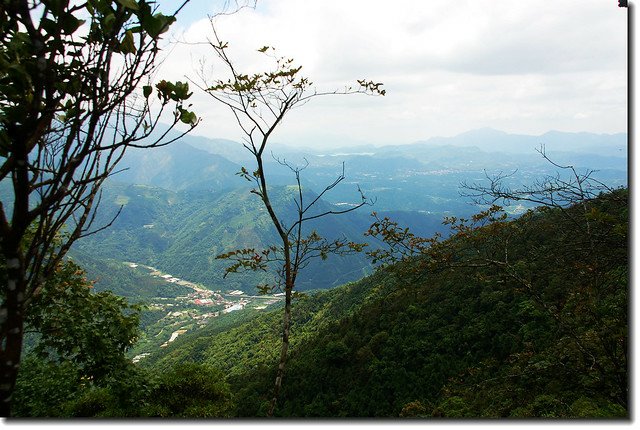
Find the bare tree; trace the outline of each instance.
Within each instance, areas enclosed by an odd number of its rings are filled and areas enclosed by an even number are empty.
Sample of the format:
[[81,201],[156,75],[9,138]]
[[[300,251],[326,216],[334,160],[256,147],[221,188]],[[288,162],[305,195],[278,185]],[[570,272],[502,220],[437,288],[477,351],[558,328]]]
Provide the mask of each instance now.
[[209,82],[203,77],[204,84],[202,88],[218,102],[228,107],[233,114],[243,134],[243,146],[252,154],[256,164],[255,169],[249,170],[243,167],[239,174],[254,185],[251,192],[260,198],[280,239],[278,244],[263,250],[247,249],[234,251],[218,256],[236,261],[227,270],[227,274],[241,270],[268,270],[275,264],[278,277],[274,285],[264,285],[259,287],[264,293],[280,288],[285,294],[281,351],[273,395],[269,411],[270,417],[274,413],[283,379],[289,345],[292,300],[298,274],[313,258],[325,258],[330,254],[346,254],[360,251],[364,245],[341,239],[327,240],[314,231],[306,234],[303,227],[308,221],[328,216],[344,214],[355,210],[370,202],[359,189],[360,201],[347,209],[340,210],[334,209],[314,212],[320,199],[344,179],[344,168],[335,181],[314,197],[309,198],[305,193],[300,178],[301,171],[307,166],[296,167],[283,160],[277,160],[292,171],[296,180],[296,194],[294,198],[297,216],[287,224],[284,214],[278,212],[272,203],[269,182],[264,168],[265,154],[272,134],[290,111],[319,96],[360,93],[374,95],[385,95],[382,84],[359,79],[357,88],[351,87],[322,93],[315,89],[309,79],[300,75],[301,67],[293,65],[293,60],[276,56],[273,48],[267,46],[260,48],[259,52],[272,58],[275,68],[271,71],[249,75],[241,73],[227,54],[228,44],[221,41],[213,27],[214,40],[209,43],[230,77]]
[[[513,177],[517,171],[507,174],[501,172],[490,176],[485,170],[486,182],[462,182],[460,195],[469,198],[474,204],[487,207],[469,219],[453,217],[446,217],[443,223],[450,226],[452,236],[469,239],[474,231],[483,228],[487,231],[510,224],[509,216],[499,204],[507,206],[514,202],[527,202],[542,208],[553,208],[561,212],[564,219],[576,228],[585,232],[590,241],[589,245],[593,250],[594,244],[591,229],[590,213],[592,206],[588,203],[603,193],[608,193],[608,199],[616,199],[620,198],[611,187],[593,177],[596,171],[588,169],[581,171],[572,165],[562,165],[551,159],[546,152],[543,144],[537,151],[547,163],[555,169],[555,174],[548,174],[520,187],[514,187],[508,184],[509,179]],[[451,260],[452,256],[444,251],[442,236],[437,234],[430,238],[417,237],[407,228],[403,228],[387,217],[381,219],[374,211],[373,216],[375,220],[365,234],[382,242],[385,246],[366,252],[374,264],[388,265],[418,256],[428,257],[436,261]],[[503,245],[503,262],[493,259],[474,264],[483,265],[494,265],[508,267],[508,239]],[[486,234],[482,241],[484,247],[490,234]],[[581,208],[581,213],[571,208],[575,206]]]
[[546,175],[536,180],[531,184],[526,184],[519,188],[513,188],[506,183],[508,179],[516,173],[508,174],[501,173],[491,176],[484,172],[489,184],[461,182],[461,195],[472,199],[474,203],[484,205],[500,202],[504,205],[508,205],[512,202],[527,202],[543,206],[557,208],[563,210],[572,205],[577,204],[584,206],[588,200],[592,199],[601,193],[613,191],[611,187],[594,178],[595,170],[587,169],[580,171],[572,165],[562,165],[551,159],[546,152],[546,146],[542,145],[536,150],[544,160],[557,170],[554,175]]
[[[550,158],[546,152],[545,146],[541,145],[537,150],[544,160],[557,171],[553,174],[545,175],[530,184],[515,188],[506,183],[513,174],[508,175],[502,173],[492,176],[485,173],[488,183],[472,183],[462,182],[461,187],[461,196],[470,198],[474,203],[482,205],[492,205],[498,203],[507,206],[512,202],[527,202],[541,207],[554,208],[562,212],[565,218],[577,228],[585,231],[593,251],[595,245],[591,232],[592,228],[589,213],[592,209],[589,202],[603,193],[608,193],[609,198],[617,198],[613,188],[598,180],[593,176],[597,171],[590,169],[579,170],[574,165],[562,165]],[[567,210],[574,205],[582,207],[582,213],[578,216],[577,212]]]
[[218,12],[214,14],[214,16],[231,15],[236,13],[243,9],[248,8],[255,8],[258,0],[224,0]]
[[[37,296],[75,240],[96,231],[91,227],[100,198],[100,187],[115,169],[128,147],[147,148],[168,144],[177,138],[168,138],[168,132],[181,122],[187,124],[190,131],[199,120],[185,102],[191,94],[187,83],[161,81],[152,87],[150,80],[156,71],[160,37],[175,20],[175,15],[189,0],[181,2],[175,13],[168,16],[154,10],[153,2],[145,0],[90,0],[81,2],[65,0],[6,0],[0,9],[0,182],[4,194],[0,206],[0,249],[8,280],[1,290],[0,323],[0,415],[8,416],[22,349],[23,323],[31,301]],[[169,128],[159,131],[158,123],[169,114]]]

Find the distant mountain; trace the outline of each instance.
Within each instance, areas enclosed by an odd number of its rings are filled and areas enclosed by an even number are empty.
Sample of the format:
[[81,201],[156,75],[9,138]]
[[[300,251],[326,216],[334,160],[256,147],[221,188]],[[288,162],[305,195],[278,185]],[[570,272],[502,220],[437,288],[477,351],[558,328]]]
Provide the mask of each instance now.
[[[305,167],[301,172],[302,183],[318,193],[340,176],[344,165],[345,181],[325,197],[332,203],[346,203],[356,198],[355,189],[360,186],[367,196],[377,199],[376,210],[411,210],[448,214],[474,210],[458,198],[460,182],[471,179],[483,179],[485,172],[517,172],[525,180],[544,173],[553,173],[557,169],[541,157],[536,151],[543,143],[549,156],[556,162],[585,170],[598,170],[599,179],[613,186],[625,185],[627,176],[627,136],[623,133],[608,135],[604,134],[549,132],[539,136],[519,135],[487,128],[471,131],[452,137],[436,137],[412,144],[378,147],[349,147],[327,151],[275,146],[272,154],[265,156],[265,169],[272,185],[285,186],[295,183],[295,176],[290,167]],[[130,169],[115,176],[117,181],[155,186],[175,191],[199,191],[216,192],[246,185],[235,173],[243,166],[251,169],[255,162],[249,152],[241,143],[223,139],[210,139],[200,136],[188,135],[167,147],[130,152],[121,165]]]
[[420,141],[413,144],[418,146],[423,145],[433,146],[440,145],[448,145],[466,147],[476,147],[483,151],[490,152],[504,152],[520,154],[530,154],[543,144],[548,151],[559,152],[593,153],[605,156],[626,157],[627,147],[627,133],[608,134],[576,133],[553,131],[537,136],[530,135],[512,134],[489,128],[484,128],[463,133],[453,137],[435,137],[424,141]]
[[[437,170],[451,170],[477,172],[505,169],[548,168],[548,163],[536,152],[543,144],[548,155],[557,162],[582,168],[600,170],[606,169],[621,170],[619,177],[626,177],[627,163],[627,133],[608,134],[574,133],[551,131],[538,136],[508,133],[490,128],[484,128],[467,132],[451,137],[436,137],[406,145],[393,145],[378,147],[357,146],[326,150],[297,149],[290,147],[274,147],[274,156],[298,166],[309,164],[302,176],[313,186],[319,187],[331,172],[322,169],[339,169],[344,162],[347,178],[359,179],[365,174],[392,180],[406,172],[427,172]],[[221,139],[209,139],[198,136],[185,136],[184,142],[244,165],[252,165],[251,155],[240,143]],[[279,183],[285,183],[291,172],[270,157],[266,157],[265,162],[270,170],[277,173]]]
[[[627,185],[627,151],[619,151],[621,145],[626,148],[626,135],[602,135],[550,132],[542,136],[513,135],[490,129],[481,129],[450,138],[434,138],[421,143],[373,148],[347,148],[323,153],[281,148],[282,152],[266,157],[266,171],[272,187],[280,191],[280,206],[292,212],[291,197],[285,197],[295,184],[295,176],[290,167],[305,167],[301,172],[302,185],[312,194],[321,192],[344,171],[346,178],[323,196],[323,205],[348,205],[359,200],[358,187],[376,204],[347,216],[324,220],[313,226],[329,237],[344,235],[358,242],[371,222],[368,212],[393,213],[393,217],[414,230],[419,229],[428,235],[442,228],[440,224],[443,216],[469,216],[479,209],[459,194],[461,182],[486,182],[486,175],[516,172],[510,180],[515,184],[524,184],[557,170],[534,151],[542,139],[562,150],[549,151],[554,160],[562,164],[571,164],[581,169],[597,169],[596,178],[614,187]],[[129,152],[120,166],[127,169],[119,173],[105,190],[104,204],[99,215],[103,223],[108,222],[122,204],[125,208],[112,227],[79,243],[79,248],[97,257],[124,259],[161,265],[163,269],[190,280],[213,285],[221,285],[224,263],[214,259],[217,254],[240,247],[261,246],[274,241],[275,237],[258,199],[249,193],[250,184],[236,174],[242,165],[252,169],[251,154],[237,142],[186,135],[182,140],[165,147]],[[358,259],[337,259],[329,267],[310,269],[303,282],[305,288],[325,288],[361,276],[367,265]],[[255,283],[257,277],[237,276],[225,279],[224,285],[245,290]]]
[[182,140],[190,145],[194,147],[210,153],[220,155],[238,164],[243,165],[249,162],[253,161],[253,157],[245,147],[239,142],[226,139],[216,138],[209,138],[191,134],[185,136]]
[[240,169],[239,165],[230,161],[226,157],[195,148],[184,140],[162,147],[150,149],[132,149],[128,151],[118,168],[127,169],[116,174],[115,179],[121,182],[150,185],[176,191],[183,190],[187,188],[213,191],[231,188],[239,184],[231,181]]

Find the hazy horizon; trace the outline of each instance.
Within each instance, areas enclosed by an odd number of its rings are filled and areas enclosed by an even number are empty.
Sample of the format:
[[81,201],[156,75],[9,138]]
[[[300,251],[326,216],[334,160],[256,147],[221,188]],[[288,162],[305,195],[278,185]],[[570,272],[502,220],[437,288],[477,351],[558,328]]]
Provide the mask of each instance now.
[[[274,146],[280,148],[326,150],[333,150],[345,148],[362,147],[366,147],[381,148],[387,146],[400,146],[417,144],[426,142],[433,139],[452,139],[464,135],[480,132],[493,132],[513,136],[542,137],[550,133],[577,134],[588,134],[605,136],[628,135],[627,131],[614,132],[608,133],[594,133],[586,131],[574,131],[548,130],[544,132],[535,134],[519,133],[512,133],[492,127],[482,127],[473,129],[450,135],[432,135],[412,141],[395,141],[384,143],[375,143],[367,142],[363,140],[351,139],[345,136],[334,136],[334,140],[328,142],[325,140],[326,145],[316,145],[320,140],[325,139],[321,136],[308,136],[305,141],[295,142],[283,142],[276,140],[270,143]],[[194,137],[215,140],[219,139],[232,141],[240,143],[240,139],[235,139],[219,136],[211,136],[201,132],[200,128],[196,127],[189,135]]]
[[[616,1],[576,0],[514,2],[509,0],[482,0],[451,2],[444,0],[420,1],[406,0],[392,4],[381,1],[258,0],[255,8],[246,8],[235,14],[216,18],[215,23],[219,36],[229,44],[229,54],[241,72],[261,71],[266,67],[257,49],[268,44],[303,67],[302,72],[322,90],[338,89],[364,78],[384,83],[386,97],[355,95],[318,98],[289,114],[273,136],[273,142],[294,146],[301,142],[329,147],[364,144],[377,146],[414,142],[436,136],[453,136],[486,126],[514,134],[540,135],[550,130],[612,134],[627,131],[627,8],[619,8]],[[205,41],[211,37],[211,24],[206,16],[220,11],[220,1],[193,0],[183,8],[167,40],[166,60],[156,75],[160,78],[198,80],[197,70],[203,60],[211,78],[221,71]],[[204,120],[197,133],[205,136],[239,140],[242,136],[232,115],[194,86],[193,108]]]

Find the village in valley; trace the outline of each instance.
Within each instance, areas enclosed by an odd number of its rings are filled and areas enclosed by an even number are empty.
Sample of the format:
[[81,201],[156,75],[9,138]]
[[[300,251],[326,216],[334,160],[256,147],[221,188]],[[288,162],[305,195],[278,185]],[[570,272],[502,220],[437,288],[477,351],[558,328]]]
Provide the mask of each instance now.
[[146,309],[151,312],[164,314],[155,323],[143,328],[143,335],[133,351],[135,355],[131,360],[135,363],[149,356],[158,348],[165,348],[181,335],[204,326],[229,313],[248,310],[261,311],[284,300],[284,293],[257,295],[250,295],[240,290],[225,291],[208,289],[204,285],[191,282],[160,271],[154,267],[132,262],[124,262],[130,269],[184,288],[184,295],[179,295],[175,297],[158,297],[146,304]]

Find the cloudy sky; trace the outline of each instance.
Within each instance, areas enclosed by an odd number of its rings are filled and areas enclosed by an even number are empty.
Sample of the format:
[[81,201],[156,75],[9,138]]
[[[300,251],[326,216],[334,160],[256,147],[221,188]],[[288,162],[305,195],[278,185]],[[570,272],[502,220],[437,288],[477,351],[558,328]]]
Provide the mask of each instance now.
[[[240,68],[255,69],[262,56],[255,50],[265,45],[275,46],[280,54],[293,58],[321,91],[339,88],[363,78],[383,82],[388,94],[384,98],[359,95],[319,98],[291,113],[274,137],[279,143],[308,146],[368,143],[377,145],[410,143],[434,136],[451,136],[480,127],[493,127],[507,132],[538,135],[550,130],[604,133],[625,132],[627,127],[627,10],[618,8],[616,0],[415,0],[381,1],[369,0],[258,0],[256,8],[216,19],[216,28],[221,38],[229,43],[230,53]],[[197,81],[197,71],[202,60],[207,62],[214,78],[217,69],[209,48],[196,42],[205,42],[212,32],[207,15],[220,10],[219,2],[208,0],[191,0],[179,17],[170,39],[190,42],[173,44],[159,75],[183,80],[185,75]],[[193,105],[204,121],[195,134],[239,140],[241,135],[231,115],[205,94],[195,91]]]

